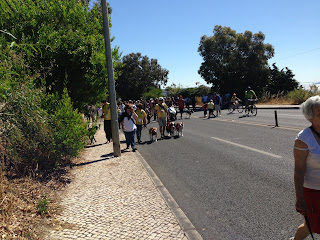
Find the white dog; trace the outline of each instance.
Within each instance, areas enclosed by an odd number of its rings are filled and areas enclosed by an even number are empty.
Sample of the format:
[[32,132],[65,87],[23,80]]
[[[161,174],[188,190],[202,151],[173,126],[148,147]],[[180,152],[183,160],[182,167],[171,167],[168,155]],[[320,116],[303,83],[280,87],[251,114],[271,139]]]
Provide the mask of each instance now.
[[150,141],[153,142],[153,136],[155,136],[155,141],[157,141],[157,128],[155,127],[153,127],[149,129],[149,131]]
[[179,122],[177,123],[176,123],[175,127],[177,134],[175,135],[179,137],[180,135],[183,136],[183,129],[184,125],[183,122]]

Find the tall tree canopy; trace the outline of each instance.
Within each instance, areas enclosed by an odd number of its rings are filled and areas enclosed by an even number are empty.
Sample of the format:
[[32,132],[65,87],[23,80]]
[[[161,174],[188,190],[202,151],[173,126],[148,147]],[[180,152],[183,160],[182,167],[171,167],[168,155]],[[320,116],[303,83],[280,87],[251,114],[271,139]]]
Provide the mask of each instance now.
[[243,33],[238,33],[230,28],[216,25],[213,31],[213,36],[202,36],[198,50],[203,59],[203,61],[198,72],[207,83],[212,84],[215,90],[223,92],[239,92],[240,94],[244,93],[246,87],[249,85],[258,93],[262,92],[263,88],[267,83],[269,74],[268,59],[272,58],[274,54],[274,50],[272,45],[264,43],[265,37],[263,33],[261,32],[254,34],[250,31],[246,31]]
[[[0,1],[0,29],[11,34],[0,34],[0,46],[5,47],[9,44],[1,44],[15,41],[10,47],[18,54],[23,55],[24,60],[31,70],[39,74],[35,82],[39,86],[45,86],[48,93],[57,93],[62,94],[64,88],[67,88],[69,94],[76,108],[83,108],[86,103],[95,103],[101,98],[106,97],[108,84],[107,83],[107,73],[106,69],[101,6],[95,5],[92,9],[88,9],[88,0],[24,0],[23,3],[18,0],[7,0],[5,1]],[[113,49],[113,55],[115,63],[121,61],[120,57],[119,48]]]
[[264,90],[271,93],[272,94],[276,94],[280,92],[282,92],[285,94],[297,88],[298,88],[299,84],[294,78],[295,75],[293,74],[291,70],[287,68],[287,67],[281,70],[279,70],[277,66],[276,67],[275,62],[270,69],[271,74],[267,85]]
[[169,71],[161,67],[158,63],[157,59],[150,59],[146,56],[142,56],[141,53],[132,53],[123,57],[122,61],[122,65],[117,67],[116,70],[121,73],[116,82],[116,89],[117,93],[121,98],[126,100],[133,99],[139,99],[143,94],[147,92],[153,87],[160,87],[160,85],[166,85],[168,79],[168,75]]

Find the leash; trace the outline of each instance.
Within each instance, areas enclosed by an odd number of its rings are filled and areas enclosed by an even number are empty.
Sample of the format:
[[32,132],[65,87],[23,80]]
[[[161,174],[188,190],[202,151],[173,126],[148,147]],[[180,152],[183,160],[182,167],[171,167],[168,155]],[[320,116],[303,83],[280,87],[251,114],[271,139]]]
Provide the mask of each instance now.
[[308,229],[313,240],[314,240],[314,237],[312,232],[311,229],[309,221],[306,215],[305,214],[305,219]]

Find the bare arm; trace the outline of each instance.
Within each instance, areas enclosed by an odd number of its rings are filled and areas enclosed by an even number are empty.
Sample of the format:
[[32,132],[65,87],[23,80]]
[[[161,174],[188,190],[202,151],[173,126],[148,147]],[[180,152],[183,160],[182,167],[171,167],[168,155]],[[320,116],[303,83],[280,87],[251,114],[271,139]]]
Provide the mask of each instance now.
[[307,150],[302,150],[308,148],[307,144],[306,144],[300,140],[296,140],[295,142],[294,155],[295,164],[294,171],[294,178],[296,197],[296,210],[303,215],[305,215],[307,209],[304,196],[303,187],[304,179],[306,168],[306,162],[309,151]]
[[132,113],[135,120],[139,119],[138,118],[138,115],[133,111]]

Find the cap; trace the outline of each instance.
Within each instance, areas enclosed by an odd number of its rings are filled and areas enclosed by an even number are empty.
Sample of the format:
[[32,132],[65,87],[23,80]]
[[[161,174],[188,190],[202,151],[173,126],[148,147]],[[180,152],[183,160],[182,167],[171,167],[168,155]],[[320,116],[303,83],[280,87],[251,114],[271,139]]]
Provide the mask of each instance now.
[[161,98],[160,96],[159,101],[163,101],[164,100],[162,96]]
[[235,96],[236,94],[237,93],[232,94]]

